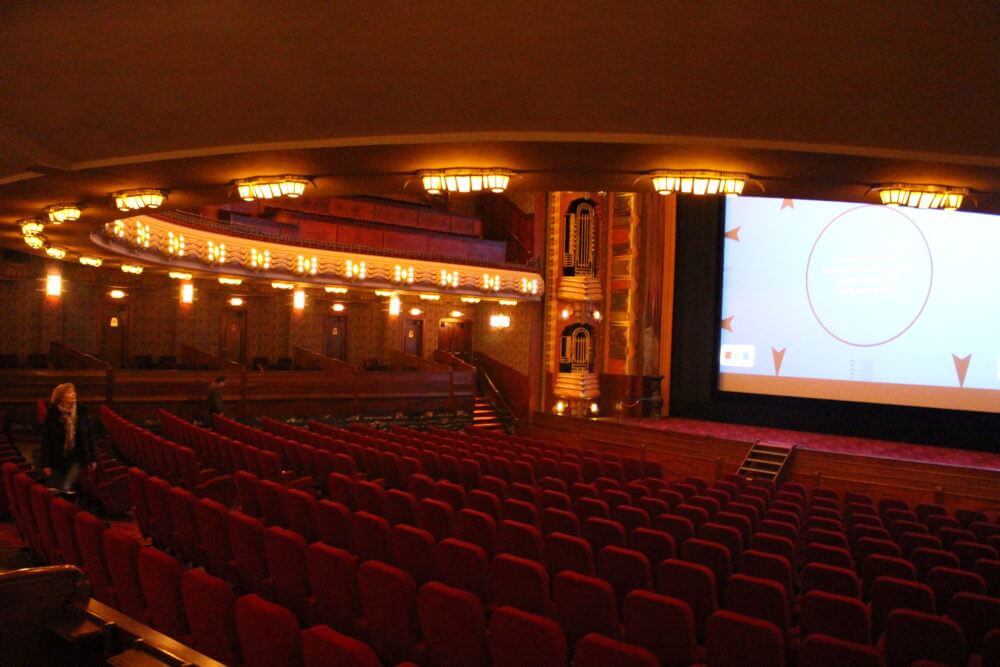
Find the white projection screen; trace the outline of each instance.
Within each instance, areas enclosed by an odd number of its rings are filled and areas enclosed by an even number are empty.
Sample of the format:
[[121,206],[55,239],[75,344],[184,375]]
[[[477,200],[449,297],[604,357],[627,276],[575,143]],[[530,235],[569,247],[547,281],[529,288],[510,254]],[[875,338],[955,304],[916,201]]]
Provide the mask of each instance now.
[[794,199],[739,197],[726,200],[718,389],[723,391],[1000,413],[1000,216],[954,211],[927,210]]

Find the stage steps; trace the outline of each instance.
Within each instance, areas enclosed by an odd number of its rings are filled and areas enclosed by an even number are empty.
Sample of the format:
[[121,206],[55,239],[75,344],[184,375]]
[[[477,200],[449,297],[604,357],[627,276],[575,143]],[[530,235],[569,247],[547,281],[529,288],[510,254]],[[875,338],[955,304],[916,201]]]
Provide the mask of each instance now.
[[795,448],[794,444],[758,440],[751,447],[739,468],[738,474],[751,479],[764,479],[774,481],[778,481]]
[[484,395],[477,393],[475,396],[475,401],[473,411],[473,427],[491,430],[505,430],[499,414],[493,405]]

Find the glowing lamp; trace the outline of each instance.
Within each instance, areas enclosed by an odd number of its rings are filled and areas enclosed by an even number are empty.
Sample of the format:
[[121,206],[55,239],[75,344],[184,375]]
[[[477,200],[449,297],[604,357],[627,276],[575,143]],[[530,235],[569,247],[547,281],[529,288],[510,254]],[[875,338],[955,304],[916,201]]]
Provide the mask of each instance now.
[[590,413],[596,416],[599,412],[599,406],[597,402],[591,402],[589,406]]
[[40,221],[32,219],[21,219],[19,222],[22,235],[27,236],[39,236],[44,230],[44,224]]
[[347,287],[331,286],[324,286],[324,292],[332,294],[345,294],[349,291]]
[[79,262],[83,265],[94,267],[100,267],[104,261],[101,258],[85,256],[79,257]]
[[38,250],[44,247],[45,243],[45,238],[41,236],[25,236],[23,239],[26,245],[33,249]]
[[117,208],[122,211],[127,211],[138,210],[144,208],[154,209],[159,208],[167,197],[167,192],[162,189],[143,189],[127,190],[114,193],[113,197]]
[[419,177],[426,192],[431,195],[437,195],[447,191],[461,194],[479,192],[486,190],[496,193],[502,193],[507,189],[513,172],[502,168],[456,168],[441,170],[429,170],[418,172]]
[[342,312],[346,309],[345,308],[344,304],[340,303],[336,303],[331,306],[331,307],[334,312]]
[[57,297],[61,296],[62,288],[62,279],[60,274],[53,273],[46,276],[46,295],[52,297]]
[[289,290],[294,289],[295,285],[292,283],[282,282],[276,281],[271,283],[272,288],[276,289],[285,290]]
[[592,316],[594,320],[599,322],[602,318],[602,313],[598,310],[594,310]]
[[126,293],[122,290],[118,289],[112,289],[107,295],[112,299],[118,300],[122,299],[126,297]]
[[218,278],[218,282],[223,285],[238,286],[242,284],[243,280],[241,278],[229,277],[225,277],[223,276]]
[[66,250],[62,248],[50,246],[45,248],[46,254],[51,257],[57,259],[63,259],[66,254]]
[[79,206],[72,204],[58,204],[47,207],[45,211],[50,222],[54,224],[61,224],[64,222],[71,222],[79,219],[81,214],[81,210]]
[[296,290],[293,294],[293,308],[296,310],[303,310],[305,306],[306,296],[304,290]]
[[563,308],[560,313],[561,319],[565,320],[569,319],[572,313],[571,312],[569,308]]
[[661,195],[667,195],[677,192],[685,194],[704,195],[721,195],[738,196],[742,193],[746,183],[750,178],[748,174],[719,172],[700,170],[684,170],[680,171],[659,171],[651,174],[651,179],[654,190]]
[[496,302],[502,306],[507,306],[512,307],[516,306],[518,302],[515,300],[509,300],[501,299]]
[[956,210],[960,207],[965,196],[969,194],[969,189],[930,185],[887,184],[873,188],[879,195],[881,203],[888,206],[905,206],[924,209],[933,209]]
[[301,176],[289,175],[281,176],[261,176],[238,180],[235,183],[239,197],[248,202],[260,199],[271,199],[283,197],[293,199],[300,197],[304,192],[306,185],[310,183],[309,179]]
[[186,272],[174,271],[170,271],[168,274],[169,278],[179,280],[189,280],[192,278],[192,274]]
[[496,314],[490,316],[489,322],[492,329],[505,329],[510,327],[510,317],[505,314]]
[[461,297],[461,302],[469,304],[475,304],[480,303],[481,299],[477,297]]
[[401,309],[401,302],[398,296],[395,295],[390,298],[389,303],[389,307],[388,311],[390,316],[399,316]]
[[419,308],[414,307],[409,310],[409,314],[412,316],[418,316],[422,315],[423,311]]
[[464,313],[458,310],[454,310],[449,313],[450,317],[455,318],[460,318],[464,317]]
[[244,304],[244,300],[239,297],[233,297],[229,299],[229,304],[234,307],[239,307]]
[[136,265],[126,264],[122,264],[120,268],[123,272],[132,274],[137,275],[141,274],[144,270],[142,266]]
[[181,302],[184,304],[189,304],[193,303],[193,295],[194,291],[193,284],[189,283],[184,283],[181,287]]
[[441,298],[439,294],[427,293],[422,293],[418,295],[420,299],[426,301],[437,301]]
[[396,292],[392,290],[374,290],[375,296],[380,297],[390,297],[395,296]]
[[561,400],[556,402],[554,409],[555,413],[561,415],[563,414],[566,408],[566,405],[564,401]]

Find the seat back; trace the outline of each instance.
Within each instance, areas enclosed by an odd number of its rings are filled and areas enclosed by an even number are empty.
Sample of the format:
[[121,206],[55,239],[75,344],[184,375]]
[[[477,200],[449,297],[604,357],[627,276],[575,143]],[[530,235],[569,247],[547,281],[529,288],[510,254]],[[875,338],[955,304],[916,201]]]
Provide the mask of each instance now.
[[405,524],[398,524],[392,528],[391,541],[395,564],[413,577],[416,585],[422,585],[434,578],[437,566],[436,561],[436,547],[433,537],[428,531]]
[[704,644],[704,634],[707,620],[717,609],[718,594],[714,573],[707,566],[674,559],[667,559],[659,564],[657,579],[657,592],[686,602],[693,612],[698,642]]
[[885,654],[887,667],[908,667],[918,660],[929,660],[948,665],[964,665],[967,657],[961,628],[953,621],[945,617],[937,616],[908,609],[896,609],[890,613],[885,623]]
[[803,638],[799,654],[799,667],[836,667],[849,665],[853,667],[886,667],[883,659],[878,649],[872,646],[848,641],[827,635],[816,633]]
[[243,659],[243,664],[247,667],[271,667],[275,665],[294,665],[301,664],[301,637],[298,621],[291,611],[254,594],[249,594],[238,598],[235,604],[235,616],[238,640]]
[[813,634],[822,634],[835,637],[842,640],[865,644],[871,644],[870,615],[868,607],[857,598],[838,595],[819,590],[814,590],[804,594],[802,598],[800,624],[800,633],[803,638]]
[[438,543],[437,550],[438,571],[437,578],[447,585],[468,591],[484,601],[488,600],[487,587],[489,562],[485,551],[479,546],[452,538],[448,538]]
[[598,553],[598,573],[601,578],[610,583],[616,594],[616,602],[619,608],[623,606],[625,597],[634,590],[652,590],[652,579],[651,566],[648,558],[641,552],[614,546],[606,546]]
[[557,532],[545,535],[544,544],[544,551],[546,567],[552,576],[567,570],[590,576],[596,573],[592,550],[589,543],[582,538]]
[[624,638],[628,643],[643,647],[655,655],[663,665],[688,665],[696,662],[698,649],[694,616],[689,605],[679,599],[643,590],[637,590],[630,593],[625,599],[623,610]]
[[589,632],[596,632],[615,639],[620,638],[621,634],[614,591],[608,583],[595,577],[591,577],[568,571],[556,574],[553,591],[555,617],[559,622],[569,642],[573,644]]
[[157,630],[174,638],[182,638],[188,636],[189,630],[181,592],[181,577],[185,567],[175,558],[153,547],[144,547],[138,551],[138,572],[144,598],[147,602],[150,624]]
[[313,592],[313,617],[316,622],[324,624],[338,631],[353,635],[357,632],[356,620],[360,615],[361,609],[357,581],[357,559],[355,555],[321,542],[316,542],[306,548],[306,565],[310,586]]
[[374,651],[366,644],[324,625],[318,625],[302,631],[301,637],[303,667],[340,667],[344,665],[355,667],[381,667],[381,663]]
[[540,563],[508,554],[500,554],[492,561],[492,582],[493,600],[497,606],[512,606],[534,614],[551,615],[551,603],[549,593],[549,576]]
[[81,511],[74,516],[74,527],[84,569],[90,582],[93,596],[103,603],[116,608],[118,605],[104,553],[103,542],[103,534],[105,530],[105,524],[88,512]]
[[198,651],[226,664],[238,664],[240,660],[235,619],[236,597],[228,583],[199,569],[190,569],[182,573],[180,580],[181,592],[185,613],[185,618],[191,630],[189,643]]
[[128,615],[142,622],[147,622],[147,604],[142,592],[138,569],[138,552],[141,546],[136,538],[118,528],[108,528],[102,535],[104,552],[118,604],[118,609]]
[[484,665],[488,663],[488,649],[484,608],[479,599],[471,593],[436,582],[429,582],[420,588],[418,598],[418,612],[426,654],[435,664],[472,665]]
[[362,622],[375,651],[385,661],[397,663],[408,658],[419,636],[419,625],[416,601],[416,587],[414,581],[406,572],[382,562],[371,560],[361,564],[358,570],[358,584],[363,615]]
[[308,600],[311,594],[311,588],[308,576],[305,557],[306,543],[300,534],[280,527],[271,527],[265,530],[263,539],[264,553],[276,602],[293,611],[303,625],[308,624],[310,617]]
[[489,643],[493,667],[565,667],[568,663],[565,637],[561,628],[554,620],[533,614],[511,607],[500,607],[491,615],[490,624]]
[[263,595],[269,595],[268,571],[263,546],[264,526],[259,520],[238,511],[231,511],[228,517],[227,531],[235,562],[235,568],[242,590],[254,592]]
[[606,665],[618,665],[624,667],[659,667],[660,663],[656,656],[647,649],[611,639],[596,633],[590,633],[577,642],[574,653],[573,663],[575,667],[602,667]]
[[785,660],[784,640],[781,632],[773,623],[726,610],[720,610],[711,615],[706,624],[706,653],[707,663],[713,667],[741,667],[747,665],[767,665],[777,667],[783,667]]

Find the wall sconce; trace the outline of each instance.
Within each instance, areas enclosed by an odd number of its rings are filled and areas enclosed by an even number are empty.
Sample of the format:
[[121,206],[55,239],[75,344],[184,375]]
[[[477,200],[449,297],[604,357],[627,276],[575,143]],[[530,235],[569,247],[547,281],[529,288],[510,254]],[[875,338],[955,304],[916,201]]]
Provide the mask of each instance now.
[[502,193],[507,189],[510,179],[514,172],[510,170],[501,168],[455,168],[442,170],[426,170],[417,173],[427,194],[436,195],[446,192],[465,193],[479,192],[486,190],[496,193]]
[[391,297],[396,295],[396,291],[392,290],[374,290],[374,295],[377,297]]
[[482,277],[481,288],[485,291],[499,291],[501,288],[501,280],[499,275],[491,275],[485,272]]
[[290,290],[295,288],[295,285],[293,283],[281,282],[276,281],[271,283],[272,288],[282,290]]
[[458,271],[448,271],[443,268],[440,272],[440,278],[439,282],[442,287],[459,287],[460,275]]
[[181,287],[181,303],[185,304],[189,304],[193,303],[193,295],[194,291],[193,284],[189,283],[184,283]]
[[57,259],[63,259],[66,254],[66,250],[63,248],[50,246],[45,248],[46,254],[51,257]]
[[237,286],[241,285],[243,281],[241,278],[227,277],[219,277],[218,282],[223,285]]
[[421,300],[428,301],[437,301],[441,298],[439,294],[427,293],[422,293],[418,295]]
[[499,299],[497,303],[502,306],[515,307],[519,303],[515,300]]
[[340,303],[336,303],[331,306],[331,309],[335,312],[342,312],[346,309],[345,308],[344,304]]
[[465,296],[460,298],[461,302],[469,304],[477,304],[482,300],[478,297],[469,297]]
[[560,313],[561,319],[565,320],[569,319],[572,314],[572,313],[569,308],[563,308]]
[[62,279],[60,274],[52,273],[47,275],[46,280],[46,295],[50,297],[60,297],[62,292]]
[[57,204],[44,208],[50,222],[57,225],[66,222],[70,222],[78,220],[81,214],[81,208],[74,204]]
[[401,311],[401,302],[398,296],[394,295],[389,299],[389,309],[388,311],[390,316],[398,316]]
[[167,191],[156,189],[136,189],[117,192],[113,194],[116,207],[122,211],[130,211],[145,208],[155,209],[160,207],[167,197]]
[[304,309],[306,300],[306,296],[304,290],[298,289],[293,294],[293,308],[300,311]]
[[566,408],[565,402],[559,399],[554,406],[554,410],[556,414],[561,415],[563,414]]
[[142,266],[136,265],[126,264],[122,264],[120,268],[123,272],[131,274],[137,275],[141,274],[144,270]]
[[167,252],[172,256],[184,257],[185,252],[185,237],[182,235],[175,235],[172,231],[168,231],[167,236]]
[[599,414],[599,410],[600,410],[598,402],[591,402],[589,406],[589,410],[591,414],[595,416]]
[[125,298],[128,295],[122,290],[118,289],[114,289],[109,291],[108,295],[111,299],[118,300]]
[[258,251],[257,248],[251,248],[251,268],[256,269],[262,269],[266,270],[270,268],[271,258],[271,254],[269,250]]
[[318,270],[318,262],[316,257],[314,256],[307,258],[302,255],[297,255],[297,265],[296,263],[297,272],[301,274],[308,273],[312,275],[316,275]]
[[94,257],[84,256],[79,257],[79,262],[83,265],[94,267],[99,267],[103,264],[103,259]]
[[304,192],[305,188],[311,181],[306,177],[291,175],[284,175],[280,176],[259,176],[246,179],[241,179],[234,182],[240,197],[243,201],[251,202],[257,199],[270,199],[282,197],[293,199],[300,197]]
[[423,314],[423,311],[419,308],[413,307],[415,308],[412,308],[408,311],[410,315],[415,317]]
[[598,310],[594,310],[592,314],[593,319],[598,322],[601,321],[602,317],[602,313]]
[[510,327],[511,320],[509,316],[505,314],[494,314],[496,315],[491,315],[489,319],[490,327],[494,329],[505,329]]
[[676,192],[685,194],[704,195],[723,195],[736,196],[741,194],[746,183],[752,180],[748,174],[719,172],[703,170],[682,170],[680,171],[657,171],[650,174],[654,190],[661,195],[668,195]]
[[335,286],[325,286],[324,289],[325,292],[331,294],[344,294],[348,293],[349,289],[345,287]]
[[926,185],[886,184],[877,186],[871,191],[878,192],[882,205],[893,206],[905,206],[924,209],[933,209],[956,210],[960,207],[965,196],[969,195],[969,190],[965,188],[959,188],[944,186]]
[[454,311],[450,311],[449,316],[453,318],[462,318],[464,317],[464,313],[460,311],[456,310],[452,310]]
[[240,307],[244,304],[244,300],[239,297],[231,297],[229,301],[230,306],[236,307]]
[[520,284],[520,292],[524,294],[530,294],[534,295],[538,293],[538,279],[534,279],[530,280],[526,278],[522,278]]
[[170,271],[168,274],[169,278],[177,280],[191,280],[192,274],[184,272],[176,271]]

